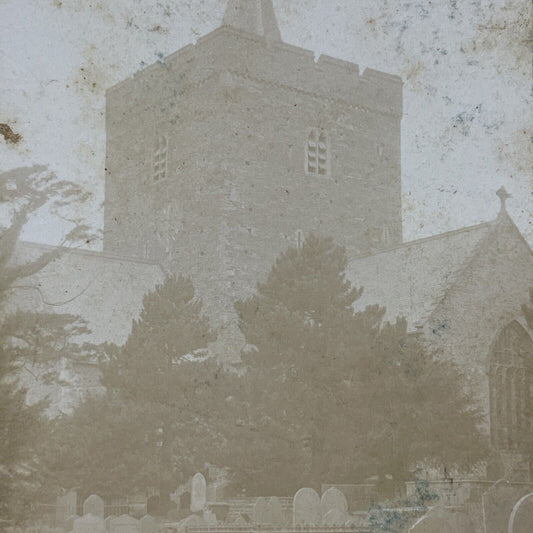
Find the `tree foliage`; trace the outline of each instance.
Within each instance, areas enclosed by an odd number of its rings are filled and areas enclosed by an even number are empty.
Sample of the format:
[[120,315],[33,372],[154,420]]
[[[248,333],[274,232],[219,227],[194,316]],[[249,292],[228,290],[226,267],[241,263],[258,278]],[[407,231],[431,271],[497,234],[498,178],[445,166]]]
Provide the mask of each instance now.
[[324,482],[336,483],[362,481],[369,475],[392,476],[398,483],[406,479],[417,461],[436,461],[467,468],[480,458],[484,448],[477,427],[480,419],[472,401],[463,390],[461,375],[451,363],[440,361],[431,355],[416,336],[408,331],[406,321],[400,318],[393,324],[383,322],[384,310],[374,306],[356,314],[352,308],[360,293],[345,279],[346,257],[344,250],[331,239],[309,236],[301,250],[290,249],[279,257],[265,282],[258,284],[257,295],[236,304],[246,341],[255,348],[244,357],[248,395],[247,448],[265,451],[261,464],[271,464],[260,476],[257,470],[257,455],[238,456],[242,484],[255,480],[249,490],[290,494],[303,484],[318,486]]
[[[0,227],[0,381],[0,426],[2,430],[0,445],[0,517],[20,517],[24,512],[25,497],[35,489],[35,449],[36,437],[44,426],[43,411],[46,406],[44,401],[29,407],[26,403],[26,392],[17,381],[22,371],[29,371],[29,366],[39,365],[41,369],[53,366],[61,357],[81,353],[82,349],[71,343],[71,337],[88,332],[85,322],[71,315],[48,315],[27,311],[12,311],[6,307],[9,293],[45,267],[65,251],[63,247],[54,248],[36,257],[28,258],[24,261],[15,260],[16,249],[21,233],[29,218],[45,207],[59,216],[74,203],[86,201],[89,195],[73,183],[59,180],[43,166],[36,166],[17,169],[0,174],[0,205],[5,216],[4,225]],[[70,218],[72,229],[65,237],[63,243],[86,242],[92,238],[87,227],[75,218]]]
[[[192,282],[182,277],[170,277],[144,297],[140,318],[134,321],[131,333],[124,346],[109,348],[107,362],[103,367],[102,381],[108,390],[105,397],[87,400],[72,416],[57,424],[55,439],[61,442],[58,454],[49,453],[48,467],[59,484],[66,488],[77,488],[85,493],[96,492],[106,498],[121,496],[138,490],[155,489],[167,494],[196,471],[201,470],[224,441],[221,429],[229,412],[225,407],[236,376],[227,373],[220,364],[208,355],[205,349],[215,336],[201,310],[201,302],[195,298]],[[73,465],[66,473],[64,465]]]

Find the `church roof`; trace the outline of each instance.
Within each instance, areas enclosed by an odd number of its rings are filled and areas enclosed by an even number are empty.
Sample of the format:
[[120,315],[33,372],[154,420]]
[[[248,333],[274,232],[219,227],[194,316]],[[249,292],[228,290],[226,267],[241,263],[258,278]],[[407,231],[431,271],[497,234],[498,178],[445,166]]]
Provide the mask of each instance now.
[[272,0],[229,0],[223,20],[222,25],[231,27],[264,37],[270,42],[281,41],[281,37],[274,11]]
[[[78,339],[95,343],[110,342],[121,344],[125,341],[131,329],[132,320],[138,316],[142,307],[142,297],[165,279],[160,265],[150,262],[119,257],[96,252],[72,249],[65,249],[65,253],[49,264],[37,274],[18,283],[9,305],[10,309],[18,308],[40,312],[61,313],[77,315],[86,320],[92,333],[88,338]],[[51,246],[25,242],[20,242],[12,262],[18,265],[34,260],[42,254],[51,250]]]
[[357,310],[364,310],[367,306],[376,304],[386,307],[385,320],[393,321],[400,316],[407,318],[410,328],[420,325],[427,319],[461,270],[465,266],[488,236],[495,222],[490,222],[402,244],[392,249],[366,256],[351,259],[347,269],[347,278],[357,287],[363,287],[363,293],[355,305]]

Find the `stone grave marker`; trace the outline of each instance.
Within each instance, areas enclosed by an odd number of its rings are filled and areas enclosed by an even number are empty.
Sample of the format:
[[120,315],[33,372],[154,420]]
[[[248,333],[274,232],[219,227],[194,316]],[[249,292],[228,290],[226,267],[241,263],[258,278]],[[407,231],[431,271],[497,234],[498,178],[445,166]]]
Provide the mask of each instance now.
[[341,509],[333,508],[326,512],[322,517],[322,524],[328,526],[341,526],[345,524],[348,518],[347,513],[340,510]]
[[283,509],[280,500],[276,497],[272,497],[267,501],[266,512],[266,516],[267,520],[266,523],[277,526],[282,525],[284,521]]
[[91,514],[87,514],[82,517],[78,518],[74,520],[73,529],[73,533],[105,533],[105,525],[102,517]]
[[146,514],[148,515],[143,516],[140,521],[140,529],[141,533],[157,533],[158,529],[157,523],[155,519],[150,515]]
[[122,515],[111,520],[111,533],[140,533],[140,521],[128,515]]
[[206,504],[207,488],[205,477],[200,473],[198,473],[193,476],[191,484],[191,501],[190,508],[191,512],[198,512],[203,510]]
[[508,529],[508,533],[531,533],[533,530],[533,492],[521,498],[515,505],[509,519]]
[[338,489],[334,487],[331,487],[324,492],[322,496],[320,504],[322,516],[324,517],[330,510],[336,509],[346,514],[348,510],[348,506],[346,498],[344,494]]
[[320,525],[322,521],[320,507],[320,498],[315,490],[311,488],[302,488],[295,494],[293,504],[293,522],[294,526],[301,525]]
[[83,504],[83,515],[91,514],[100,517],[103,521],[104,517],[104,501],[98,496],[93,494],[86,499]]
[[264,497],[258,497],[253,507],[252,518],[252,522],[255,524],[268,524],[267,517],[267,506],[268,500]]
[[76,492],[71,491],[66,494],[62,496],[57,498],[56,503],[56,527],[65,527],[65,521],[68,517],[76,514],[77,508],[77,496]]
[[110,515],[104,520],[106,531],[108,533],[112,532],[111,531],[111,523],[113,519],[118,518],[114,515]]
[[74,514],[69,516],[65,519],[64,528],[67,533],[73,531],[74,523],[74,522],[77,518],[81,518],[78,515]]

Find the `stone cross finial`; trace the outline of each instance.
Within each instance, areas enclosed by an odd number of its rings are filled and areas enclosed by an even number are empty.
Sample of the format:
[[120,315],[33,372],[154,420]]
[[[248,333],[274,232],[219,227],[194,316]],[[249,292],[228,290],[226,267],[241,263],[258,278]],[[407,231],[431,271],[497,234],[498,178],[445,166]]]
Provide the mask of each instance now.
[[270,42],[281,41],[281,37],[274,11],[272,0],[229,0],[223,20],[222,25],[228,26],[264,37]]
[[504,186],[502,186],[496,193],[499,198],[500,198],[501,204],[501,212],[505,212],[506,210],[506,203],[507,199],[511,197],[511,196],[506,190]]

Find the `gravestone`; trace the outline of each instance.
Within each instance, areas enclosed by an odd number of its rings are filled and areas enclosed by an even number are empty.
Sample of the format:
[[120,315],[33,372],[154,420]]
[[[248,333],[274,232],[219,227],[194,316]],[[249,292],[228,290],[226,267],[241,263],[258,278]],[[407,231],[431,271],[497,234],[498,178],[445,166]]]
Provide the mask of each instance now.
[[76,519],[80,518],[78,515],[74,514],[69,516],[65,519],[64,528],[67,533],[73,531],[74,523]]
[[336,508],[333,508],[326,512],[326,513],[322,518],[322,524],[329,526],[341,526],[345,524],[348,518],[347,513]]
[[156,520],[152,516],[148,514],[141,518],[140,523],[140,529],[141,533],[157,533],[158,529],[157,523]]
[[77,496],[76,492],[71,491],[66,494],[62,496],[57,498],[56,503],[56,527],[65,527],[65,521],[68,517],[76,514],[77,508]]
[[315,490],[310,488],[302,488],[295,494],[293,504],[293,522],[294,526],[301,525],[320,525],[321,523],[320,498]]
[[508,533],[531,533],[533,530],[533,492],[521,498],[515,505],[509,519]]
[[266,514],[267,519],[266,523],[277,526],[282,525],[284,521],[283,509],[280,500],[276,497],[272,497],[267,501]]
[[87,514],[82,517],[78,518],[74,520],[73,529],[73,533],[105,533],[105,525],[102,517],[91,514]]
[[205,478],[201,473],[198,473],[193,476],[191,484],[191,503],[190,508],[191,512],[198,512],[203,510],[206,504],[207,486]]
[[128,515],[122,515],[111,520],[111,533],[140,533],[140,521]]
[[255,524],[268,524],[267,511],[267,504],[268,500],[264,497],[258,497],[253,507],[252,518],[252,522]]
[[466,511],[459,508],[449,508],[435,507],[419,520],[409,529],[409,533],[473,533],[476,528],[471,518]]
[[93,494],[86,499],[83,504],[83,515],[91,514],[100,517],[103,521],[104,517],[104,501],[98,496]]
[[111,531],[111,521],[117,517],[114,515],[110,515],[104,520],[106,531],[108,533],[112,532]]
[[336,509],[346,514],[348,510],[347,500],[343,493],[338,489],[334,487],[331,487],[324,492],[322,496],[320,504],[321,511],[323,518],[330,510]]
[[483,494],[482,498],[484,511],[485,533],[507,533],[510,516],[516,503],[524,496],[531,492],[531,488],[525,487],[522,485],[514,485],[502,480],[493,485]]

